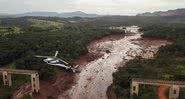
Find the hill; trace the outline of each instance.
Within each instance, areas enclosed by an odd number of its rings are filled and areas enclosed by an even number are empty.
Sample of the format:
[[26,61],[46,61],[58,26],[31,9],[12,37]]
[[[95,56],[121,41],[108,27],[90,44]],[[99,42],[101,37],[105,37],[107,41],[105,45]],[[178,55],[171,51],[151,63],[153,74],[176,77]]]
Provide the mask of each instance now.
[[61,13],[60,14],[61,17],[99,17],[101,15],[93,14],[89,14],[79,11],[75,11],[77,12],[73,12]]
[[159,11],[151,13],[152,12],[141,13],[143,14],[139,14],[136,16],[185,16],[185,9],[183,8],[181,9],[172,10],[164,11]]
[[31,26],[36,27],[47,28],[56,27],[57,28],[58,27],[59,28],[63,26],[63,23],[61,23],[53,21],[44,20],[38,19],[33,19],[29,18],[31,19],[27,19],[31,24]]
[[98,17],[101,15],[93,14],[88,14],[80,11],[77,11],[73,12],[67,12],[63,13],[51,12],[29,12],[17,14],[3,14],[5,13],[1,14],[0,13],[0,17],[2,14],[2,16],[17,17],[33,16],[42,17],[62,17],[66,18],[73,17]]

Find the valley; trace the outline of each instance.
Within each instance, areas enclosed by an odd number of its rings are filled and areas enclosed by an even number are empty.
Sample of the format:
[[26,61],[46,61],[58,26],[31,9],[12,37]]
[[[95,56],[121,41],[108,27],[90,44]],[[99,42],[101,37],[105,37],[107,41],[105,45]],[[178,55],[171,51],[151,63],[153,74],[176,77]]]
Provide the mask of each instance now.
[[[29,76],[23,75],[13,75],[12,79],[13,83],[12,86],[4,86],[3,80],[0,81],[0,99],[62,99],[131,99],[129,98],[138,99],[163,99],[168,98],[171,87],[161,86],[156,87],[147,85],[140,85],[140,90],[138,95],[130,96],[130,87],[132,79],[136,78],[172,81],[185,81],[185,31],[184,17],[179,15],[179,10],[173,10],[174,14],[165,14],[165,16],[149,16],[145,15],[133,16],[117,16],[77,17],[46,17],[47,13],[40,16],[8,17],[4,17],[0,18],[0,67],[2,68],[28,70],[33,70],[38,72],[40,81],[40,88],[39,93],[32,93]],[[68,65],[73,67],[78,66],[77,72],[73,73],[71,70],[47,64],[44,59],[35,57],[41,55],[49,56],[56,52],[57,50],[59,53],[57,57],[69,63]],[[185,99],[185,89],[181,88],[179,95],[180,99]],[[85,16],[89,16],[84,13]],[[0,79],[4,77],[0,76]],[[161,13],[166,13],[165,11]]]
[[[112,79],[112,74],[117,71],[119,67],[123,66],[125,63],[134,58],[137,56],[141,56],[147,58],[152,58],[153,54],[155,54],[160,46],[162,46],[167,44],[169,43],[165,40],[157,41],[152,42],[152,40],[138,40],[141,39],[141,38],[142,33],[138,32],[133,35],[124,37],[116,40],[112,40],[112,42],[110,39],[105,41],[103,40],[99,40],[99,42],[95,42],[91,43],[92,44],[88,46],[89,52],[90,53],[99,53],[103,54],[103,56],[95,60],[85,64],[84,65],[79,75],[77,73],[77,81],[75,85],[69,90],[65,93],[62,93],[59,97],[59,99],[65,99],[63,98],[70,99],[107,99],[107,94],[106,96],[107,89],[112,83],[113,77]],[[142,43],[143,41],[149,45],[146,46]],[[154,51],[154,53],[149,53],[150,51]]]

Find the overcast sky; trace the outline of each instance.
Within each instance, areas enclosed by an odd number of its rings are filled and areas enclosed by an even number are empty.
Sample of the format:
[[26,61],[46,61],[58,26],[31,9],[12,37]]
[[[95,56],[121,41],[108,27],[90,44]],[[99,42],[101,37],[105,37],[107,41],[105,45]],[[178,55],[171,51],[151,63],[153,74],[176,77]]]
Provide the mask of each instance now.
[[65,12],[78,11],[82,11],[88,13],[104,14],[121,15],[134,15],[138,13],[147,12],[149,11],[150,12],[162,10],[163,11],[171,9],[184,8],[185,8],[185,0],[0,0],[0,13],[18,13],[36,11],[40,11],[59,12]]

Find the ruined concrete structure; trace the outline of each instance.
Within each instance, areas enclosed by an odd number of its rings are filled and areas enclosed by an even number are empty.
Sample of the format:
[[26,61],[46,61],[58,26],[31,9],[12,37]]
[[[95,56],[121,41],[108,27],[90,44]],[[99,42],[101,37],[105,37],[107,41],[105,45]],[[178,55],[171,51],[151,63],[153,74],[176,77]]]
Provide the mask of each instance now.
[[138,95],[139,91],[139,86],[140,84],[147,85],[151,85],[158,86],[162,85],[171,87],[170,88],[169,91],[169,99],[179,99],[180,88],[185,88],[185,82],[173,81],[156,80],[142,79],[133,79],[132,82],[131,87],[131,91],[130,89],[131,93],[131,96],[134,94]]
[[11,78],[12,74],[17,74],[30,75],[31,76],[31,80],[32,92],[39,92],[40,88],[39,80],[39,76],[37,71],[25,70],[10,69],[0,69],[0,74],[2,74],[3,78],[3,84],[5,85],[12,86],[12,82]]

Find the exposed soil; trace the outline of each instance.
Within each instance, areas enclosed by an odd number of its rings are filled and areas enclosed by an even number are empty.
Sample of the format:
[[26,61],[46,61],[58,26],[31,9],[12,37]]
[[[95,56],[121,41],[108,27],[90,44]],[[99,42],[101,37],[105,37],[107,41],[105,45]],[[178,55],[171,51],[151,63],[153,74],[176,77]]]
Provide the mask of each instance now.
[[31,84],[30,83],[26,83],[23,85],[17,90],[13,93],[13,99],[19,99],[25,94],[30,94],[31,92]]
[[[100,39],[98,39],[90,43],[87,47],[89,49],[94,48],[98,48],[100,44],[101,45],[107,46],[111,48],[109,53],[105,52],[106,53],[98,52],[91,52],[76,59],[75,62],[78,66],[80,64],[79,69],[82,73],[81,72],[78,76],[73,73],[72,73],[61,71],[58,76],[55,83],[50,83],[42,81],[40,83],[41,88],[40,93],[41,94],[36,95],[36,99],[45,99],[49,96],[51,96],[55,99],[56,99],[59,94],[59,99],[64,99],[68,98],[77,99],[96,99],[94,98],[101,99],[106,99],[106,92],[107,88],[112,82],[112,73],[116,71],[118,67],[123,66],[123,64],[127,61],[123,61],[123,57],[125,57],[129,60],[134,58],[136,55],[132,57],[128,56],[127,52],[135,52],[135,54],[137,54],[141,52],[141,50],[142,46],[147,47],[156,46],[160,47],[162,43],[162,45],[170,44],[169,43],[169,42],[165,40],[155,39],[142,38],[141,39],[140,34],[132,33],[128,33],[124,35],[123,34],[106,36]],[[75,86],[70,90],[69,90],[72,86],[76,81],[76,86]],[[114,93],[110,93],[111,96],[115,98],[115,94]],[[70,91],[72,92],[67,92]]]
[[[64,99],[64,95],[67,99],[107,99],[107,97],[106,92],[109,93],[108,96],[113,96],[111,97],[116,98],[114,93],[110,92],[108,92],[107,91],[108,87],[112,84],[112,74],[117,71],[118,67],[123,66],[125,66],[122,64],[124,64],[135,57],[138,56],[149,58],[153,57],[153,56],[157,51],[160,46],[164,45],[168,42],[164,41],[160,40],[161,41],[155,40],[153,41],[149,39],[142,39],[141,37],[142,33],[128,33],[128,34],[120,36],[120,35],[106,37],[92,42],[90,44],[88,47],[90,53],[94,52],[98,53],[102,53],[103,55],[101,58],[97,57],[99,59],[94,59],[94,61],[87,62],[83,67],[79,75],[77,75],[78,79],[75,85],[69,90],[59,96],[59,99]],[[81,58],[80,62],[87,61],[86,58]]]
[[[48,99],[46,98],[51,97],[55,99],[56,99],[59,94],[70,88],[73,83],[74,85],[75,78],[75,74],[71,72],[70,74],[70,72],[66,72],[62,70],[61,70],[57,76],[56,78],[56,82],[50,83],[47,81],[40,81],[40,92],[37,94],[33,94],[34,98],[37,99]],[[21,88],[14,93],[14,99],[20,99],[20,97],[24,94],[30,94],[31,92],[31,86],[29,82],[28,84],[26,84],[22,86],[21,87]]]
[[94,60],[99,58],[103,56],[103,54],[101,53],[88,53],[88,54],[81,56],[77,59],[75,60],[75,64],[80,65],[84,65],[88,63],[89,62],[94,61]]
[[[36,99],[47,99],[47,97],[52,97],[56,99],[59,94],[64,92],[71,87],[74,83],[76,79],[76,77],[74,73],[64,72],[66,71],[60,71],[58,75],[57,74],[56,82],[52,83],[50,83],[46,81],[40,81],[40,93],[38,94],[33,94]],[[88,63],[97,59],[101,58],[104,55],[101,53],[88,53],[85,55],[81,56],[77,59],[75,60],[75,64],[78,65],[80,65],[78,69],[80,70]],[[30,94],[31,92],[31,87],[30,83],[26,83],[28,84],[22,85],[15,93],[14,91],[14,95],[13,95],[15,99],[19,99],[25,94]],[[98,39],[90,43],[89,46],[95,45],[97,43],[109,41],[113,41],[118,40],[125,37],[124,36],[123,34],[119,35],[121,34],[117,35],[112,35],[104,37],[100,39]],[[91,80],[89,77],[89,81]]]
[[162,39],[150,38],[142,38],[137,40],[138,42],[139,40],[139,44],[145,46],[146,47],[155,46],[159,46],[160,45],[161,46],[171,44],[173,43],[167,40]]
[[[111,85],[112,81],[112,73],[114,73],[120,65],[121,64],[123,64],[127,61],[123,59],[125,58],[132,59],[135,57],[131,57],[127,56],[127,52],[131,52],[131,51],[138,53],[140,53],[141,49],[142,48],[138,45],[133,44],[132,40],[135,39],[137,39],[141,37],[139,33],[135,33],[130,36],[123,36],[120,40],[120,35],[118,40],[106,40],[99,40],[95,42],[92,42],[88,47],[90,52],[97,52],[105,54],[100,58],[88,63],[82,70],[78,76],[78,79],[76,85],[73,86],[72,89],[68,90],[67,94],[64,96],[68,96],[69,99],[107,99],[107,94],[106,96],[107,88]],[[60,98],[59,96],[59,99],[63,99],[62,94]],[[103,49],[106,48],[108,49],[108,51]]]
[[[83,55],[76,59],[74,62],[76,65],[79,65],[79,68],[77,69],[81,70],[84,66],[90,62],[100,58],[105,54],[98,52],[89,52],[91,53],[87,53],[86,55]],[[103,37],[99,39],[97,39],[91,42],[87,47],[89,49],[94,48],[96,45],[97,44],[104,42],[110,41],[114,41],[122,39],[125,37],[125,34],[113,34],[115,35],[111,35]]]
[[158,89],[158,93],[159,99],[167,99],[166,95],[165,97],[165,92],[170,88],[167,86],[160,86]]
[[127,32],[126,31],[125,36],[132,36],[136,34],[137,33]]
[[112,85],[108,87],[107,92],[107,98],[110,99],[117,99],[117,97],[115,93],[114,94],[112,87],[113,89],[113,85]]
[[51,97],[52,97],[56,99],[59,94],[70,88],[73,83],[74,85],[75,78],[75,74],[71,72],[72,73],[61,71],[58,76],[55,83],[51,83],[53,84],[47,82],[41,81],[40,88],[41,86],[40,93],[37,98],[38,99],[45,99],[50,96]]
[[110,41],[114,41],[119,40],[125,37],[125,34],[114,34],[116,35],[112,35],[106,36],[102,38],[92,41],[87,47],[88,48],[90,48],[95,47],[93,46],[99,43]]

